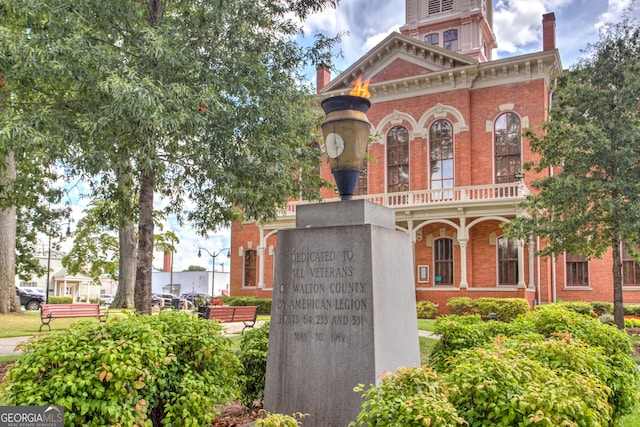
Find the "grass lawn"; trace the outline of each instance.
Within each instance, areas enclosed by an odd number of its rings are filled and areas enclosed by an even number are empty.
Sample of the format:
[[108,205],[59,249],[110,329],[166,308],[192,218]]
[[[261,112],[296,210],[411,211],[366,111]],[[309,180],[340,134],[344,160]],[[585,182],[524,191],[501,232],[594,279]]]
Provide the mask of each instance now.
[[418,328],[419,330],[423,330],[433,332],[436,320],[434,319],[418,319]]

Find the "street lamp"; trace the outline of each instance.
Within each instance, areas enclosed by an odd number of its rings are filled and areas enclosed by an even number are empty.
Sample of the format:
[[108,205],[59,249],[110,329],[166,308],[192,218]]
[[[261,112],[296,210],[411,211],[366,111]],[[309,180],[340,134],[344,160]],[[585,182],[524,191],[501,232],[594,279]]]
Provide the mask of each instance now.
[[199,247],[199,250],[197,256],[200,257],[202,256],[201,251],[203,250],[212,257],[212,294],[215,292],[215,261],[218,256],[224,251],[227,250],[227,255],[226,253],[227,258],[230,258],[230,248],[226,248],[220,249],[216,254],[215,250],[214,253],[211,252],[204,248]]
[[[47,266],[47,279],[46,286],[45,303],[49,304],[48,303],[49,294],[50,280],[50,273],[51,267],[50,269],[51,257],[51,247],[52,231],[50,227],[48,235],[48,243]],[[68,226],[66,232],[66,236],[69,237],[71,236],[70,219],[68,221]]]

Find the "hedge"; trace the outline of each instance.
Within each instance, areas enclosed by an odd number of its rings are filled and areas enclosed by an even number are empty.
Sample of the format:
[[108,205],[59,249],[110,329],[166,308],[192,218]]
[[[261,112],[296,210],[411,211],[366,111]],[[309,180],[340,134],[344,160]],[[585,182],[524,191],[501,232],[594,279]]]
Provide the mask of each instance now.
[[479,314],[484,320],[488,319],[490,313],[494,313],[498,315],[498,320],[509,322],[513,320],[519,315],[530,313],[530,308],[529,303],[526,299],[520,298],[484,298],[472,299],[468,297],[455,297],[447,300],[446,304],[450,313],[455,315],[474,314]]
[[141,316],[129,313],[124,316],[111,319],[105,323],[80,322],[63,332],[55,332],[28,342],[20,358],[10,369],[0,387],[0,406],[64,406],[65,426],[148,425],[210,425],[217,413],[214,405],[228,402],[238,398],[238,382],[241,366],[232,349],[231,341],[222,335],[221,326],[216,322],[203,322],[193,315],[170,311],[165,311],[153,316]]

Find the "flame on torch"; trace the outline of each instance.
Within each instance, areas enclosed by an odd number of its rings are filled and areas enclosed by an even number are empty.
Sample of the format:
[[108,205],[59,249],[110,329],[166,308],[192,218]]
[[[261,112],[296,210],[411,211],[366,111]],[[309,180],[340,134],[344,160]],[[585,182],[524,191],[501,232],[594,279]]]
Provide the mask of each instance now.
[[363,97],[364,98],[368,98],[370,97],[370,93],[368,89],[368,84],[369,86],[370,79],[366,80],[363,85],[362,80],[359,76],[356,82],[353,89],[351,90],[350,95],[355,96]]

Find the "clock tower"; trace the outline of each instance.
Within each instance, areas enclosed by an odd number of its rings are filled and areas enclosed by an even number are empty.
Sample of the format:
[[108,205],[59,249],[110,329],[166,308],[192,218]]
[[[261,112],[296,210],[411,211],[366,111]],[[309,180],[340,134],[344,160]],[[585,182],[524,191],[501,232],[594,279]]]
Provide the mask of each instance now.
[[458,53],[475,59],[480,62],[486,62],[491,60],[492,50],[498,46],[493,31],[493,15],[492,0],[406,0],[406,24],[399,29],[402,34]]

